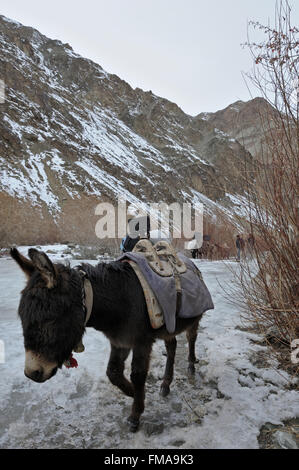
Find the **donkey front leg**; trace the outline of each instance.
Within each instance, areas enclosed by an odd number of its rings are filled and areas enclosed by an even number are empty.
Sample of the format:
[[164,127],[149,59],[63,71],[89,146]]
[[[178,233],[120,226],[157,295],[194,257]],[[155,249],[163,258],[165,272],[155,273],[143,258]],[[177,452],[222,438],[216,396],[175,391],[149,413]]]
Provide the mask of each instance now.
[[165,340],[165,345],[167,353],[167,359],[165,371],[160,391],[162,396],[165,397],[169,394],[170,390],[170,385],[173,379],[173,375],[174,365],[175,355],[176,351],[177,341],[175,337],[174,337],[169,340]]
[[136,432],[139,426],[140,417],[144,410],[145,387],[145,383],[149,367],[151,348],[152,350],[152,343],[138,345],[133,348],[133,353],[131,373],[131,380],[133,384],[134,388],[134,399],[132,407],[131,414],[128,419],[130,426],[130,431]]
[[112,384],[116,386],[121,390],[128,396],[133,397],[134,395],[134,389],[132,383],[127,380],[124,376],[123,371],[124,373],[124,365],[125,361],[129,354],[130,349],[121,348],[117,348],[111,344],[111,351],[109,361],[107,368],[107,375]]

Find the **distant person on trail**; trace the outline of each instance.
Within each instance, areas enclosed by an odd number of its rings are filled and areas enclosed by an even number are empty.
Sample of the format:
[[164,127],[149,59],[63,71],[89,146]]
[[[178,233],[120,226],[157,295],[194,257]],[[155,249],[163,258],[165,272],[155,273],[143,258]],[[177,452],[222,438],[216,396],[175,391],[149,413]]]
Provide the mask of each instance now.
[[250,233],[247,240],[248,246],[252,249],[254,245],[255,239],[254,241],[254,237],[252,233]]
[[134,225],[133,230],[138,233],[140,227],[140,234],[136,237],[131,237],[130,234],[123,238],[120,245],[120,249],[123,253],[127,252],[131,252],[139,240],[145,238],[150,239],[150,218],[147,214],[147,216],[139,217],[136,218],[135,225],[134,222],[135,217],[131,216],[128,220],[129,224],[133,223]]
[[254,237],[252,233],[250,233],[247,240],[248,250],[249,253],[251,257],[253,256],[253,252],[255,241]]
[[244,253],[245,249],[245,242],[243,238],[242,237],[241,235],[240,237],[241,253],[241,254]]
[[237,235],[236,240],[237,256],[237,261],[240,261],[241,253],[241,242],[240,235]]

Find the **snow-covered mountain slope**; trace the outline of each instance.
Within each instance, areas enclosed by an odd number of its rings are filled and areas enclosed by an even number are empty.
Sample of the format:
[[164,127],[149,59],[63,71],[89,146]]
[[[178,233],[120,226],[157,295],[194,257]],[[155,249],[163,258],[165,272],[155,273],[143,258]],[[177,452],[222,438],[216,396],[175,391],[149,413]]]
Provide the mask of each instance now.
[[5,102],[0,105],[0,216],[3,223],[0,229],[0,243],[14,242],[23,243],[62,240],[62,236],[77,242],[94,240],[95,204],[102,201],[115,201],[119,195],[131,202],[190,202],[196,199],[205,203],[208,210],[213,213],[213,207],[234,206],[227,194],[238,196],[243,194],[243,172],[252,166],[252,156],[238,141],[216,128],[203,118],[187,116],[176,104],[139,89],[133,89],[116,75],[108,74],[99,65],[76,54],[69,45],[48,38],[31,28],[0,16],[0,79],[5,82]]

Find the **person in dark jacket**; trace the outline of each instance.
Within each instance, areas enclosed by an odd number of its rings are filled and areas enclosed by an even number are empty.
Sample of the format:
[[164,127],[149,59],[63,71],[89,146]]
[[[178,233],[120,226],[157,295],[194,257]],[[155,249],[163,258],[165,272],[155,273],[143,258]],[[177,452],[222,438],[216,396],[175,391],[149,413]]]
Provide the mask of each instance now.
[[236,240],[237,256],[237,261],[240,261],[241,251],[241,242],[240,235],[237,235]]
[[121,242],[120,248],[123,253],[132,251],[135,246],[139,240],[145,238],[150,239],[150,217],[148,216],[144,216],[136,218],[131,217],[128,221],[130,229],[130,231],[139,232],[139,235],[136,237],[131,237],[129,233]]
[[243,258],[244,256],[245,246],[245,242],[241,235],[237,235],[236,239],[237,255],[237,261],[240,261],[242,255]]

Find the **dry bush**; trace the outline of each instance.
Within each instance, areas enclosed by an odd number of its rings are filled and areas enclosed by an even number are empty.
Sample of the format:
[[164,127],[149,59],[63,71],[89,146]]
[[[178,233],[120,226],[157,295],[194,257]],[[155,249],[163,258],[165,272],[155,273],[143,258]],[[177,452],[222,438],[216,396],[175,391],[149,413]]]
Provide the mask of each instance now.
[[295,366],[291,361],[291,342],[299,337],[299,273],[298,269],[299,253],[299,157],[298,92],[296,88],[298,77],[299,47],[299,29],[291,26],[291,9],[286,1],[281,0],[276,6],[276,23],[273,28],[256,23],[248,23],[255,29],[261,30],[265,35],[265,41],[258,44],[247,42],[254,60],[254,68],[248,77],[272,107],[270,112],[260,114],[259,125],[265,136],[260,152],[260,160],[254,184],[247,182],[247,189],[249,202],[248,215],[251,231],[259,242],[255,244],[253,251],[255,261],[243,262],[239,280],[247,309],[247,317],[261,331],[267,334],[271,344],[276,347],[284,347],[284,362],[294,370]]

